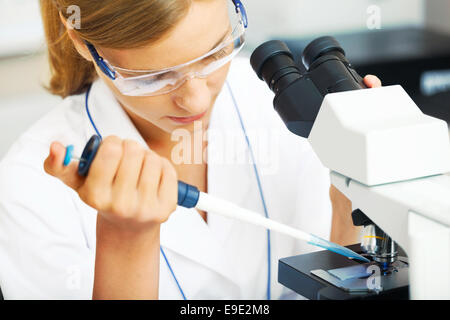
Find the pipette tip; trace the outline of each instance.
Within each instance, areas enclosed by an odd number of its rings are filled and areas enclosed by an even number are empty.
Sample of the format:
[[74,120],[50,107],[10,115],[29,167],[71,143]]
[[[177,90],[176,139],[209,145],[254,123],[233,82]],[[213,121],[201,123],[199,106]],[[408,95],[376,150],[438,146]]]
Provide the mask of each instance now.
[[328,250],[347,257],[365,262],[370,262],[370,260],[355,252],[347,248],[321,238],[311,234],[311,238],[308,242],[308,243]]

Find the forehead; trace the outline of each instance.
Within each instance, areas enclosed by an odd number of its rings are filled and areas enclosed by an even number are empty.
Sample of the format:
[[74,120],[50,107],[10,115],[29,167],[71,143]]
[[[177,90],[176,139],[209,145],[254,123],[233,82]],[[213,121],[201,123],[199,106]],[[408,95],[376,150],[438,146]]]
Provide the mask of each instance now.
[[193,1],[185,17],[177,23],[175,27],[166,35],[159,40],[141,48],[121,49],[100,48],[102,55],[113,65],[128,69],[141,70],[149,70],[160,69],[175,66],[197,58],[206,53],[223,37],[225,32],[230,28],[230,24],[228,12],[228,0],[203,0],[201,1]]

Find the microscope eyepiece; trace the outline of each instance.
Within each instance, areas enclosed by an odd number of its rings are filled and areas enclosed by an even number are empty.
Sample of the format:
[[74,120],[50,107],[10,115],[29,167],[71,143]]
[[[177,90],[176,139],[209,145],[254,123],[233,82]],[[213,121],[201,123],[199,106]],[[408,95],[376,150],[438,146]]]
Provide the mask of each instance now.
[[316,39],[309,44],[304,50],[302,56],[302,61],[304,66],[309,70],[311,66],[318,58],[327,54],[331,54],[334,52],[339,53],[345,57],[345,52],[336,39],[330,36],[325,36]]
[[325,96],[330,93],[340,92],[365,88],[363,80],[352,67],[345,56],[345,52],[335,38],[327,36],[312,41],[305,49],[302,56],[302,61],[307,71],[302,73],[303,68],[295,62],[292,52],[284,42],[276,40],[269,41],[259,46],[253,53],[250,59],[251,66],[259,78],[264,81],[275,94],[274,107],[290,131],[302,137],[308,137]]
[[277,93],[295,80],[301,77],[301,74],[296,64],[292,53],[284,42],[276,40],[272,40],[262,44],[254,51],[250,59],[251,66],[260,79],[265,81],[272,91]]

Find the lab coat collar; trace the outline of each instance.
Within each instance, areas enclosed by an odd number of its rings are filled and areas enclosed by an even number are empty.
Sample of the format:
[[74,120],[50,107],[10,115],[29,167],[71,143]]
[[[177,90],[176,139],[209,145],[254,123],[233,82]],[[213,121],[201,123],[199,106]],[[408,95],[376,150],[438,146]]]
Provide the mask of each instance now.
[[[131,120],[116,99],[112,92],[101,79],[97,79],[92,85],[88,100],[89,110],[92,120],[102,136],[103,137],[114,135],[124,139],[132,139],[146,146],[146,143],[135,127]],[[84,113],[85,118],[86,130],[88,137],[96,133],[86,111]]]
[[[233,253],[225,244],[232,229],[236,222],[232,220],[211,214],[208,215],[208,224],[206,224],[199,214],[191,209],[178,207],[161,229],[161,246],[195,261],[220,274],[235,284],[239,283],[239,270],[232,269]],[[99,79],[93,83],[89,99],[89,109],[91,116],[102,136],[116,135],[123,139],[131,139],[139,142],[146,147],[147,145],[128,116],[117,101],[113,94],[103,81]],[[248,163],[236,163],[236,156],[229,159],[227,164],[222,161],[208,161],[208,193],[233,202],[239,204],[243,203],[251,189],[252,169]],[[212,114],[209,131],[215,134],[208,134],[208,160],[213,159],[218,150],[223,150],[223,144],[231,132],[234,136],[234,144],[243,152],[248,152],[237,114],[232,101],[228,87],[225,85],[217,98]],[[95,133],[86,113],[86,133],[88,137]],[[231,181],[236,181],[237,188],[229,188]]]

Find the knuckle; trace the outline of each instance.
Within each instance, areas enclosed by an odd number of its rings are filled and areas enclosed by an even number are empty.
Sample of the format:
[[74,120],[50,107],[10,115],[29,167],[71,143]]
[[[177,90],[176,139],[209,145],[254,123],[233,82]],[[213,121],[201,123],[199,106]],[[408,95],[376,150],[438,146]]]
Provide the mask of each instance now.
[[79,195],[82,200],[87,204],[92,207],[98,210],[103,210],[105,207],[104,195],[103,192],[93,188],[89,186],[83,186],[83,187],[79,189]]
[[177,173],[173,165],[172,164],[168,159],[164,158],[163,159],[163,165],[165,172],[165,173],[168,177],[169,178],[173,179],[174,178],[176,179],[177,177]]
[[[110,139],[110,140],[103,142],[101,146],[101,150],[103,154],[107,157],[119,157],[121,156],[123,151],[121,143],[113,140],[114,139]],[[107,137],[110,138],[112,137]]]
[[144,152],[144,150],[141,145],[137,142],[132,140],[127,139],[123,141],[123,146],[124,150],[128,153],[134,154],[138,154]]
[[112,135],[111,136],[105,137],[102,142],[102,144],[121,144],[122,142],[122,141],[118,136]]
[[159,157],[156,153],[149,151],[151,152],[147,152],[145,156],[146,158],[146,162],[153,167],[158,169],[160,170],[162,166],[162,161],[160,155]]
[[150,155],[152,162],[154,162],[156,164],[160,164],[161,166],[162,162],[162,158],[156,153],[152,151],[150,154],[151,156]]

